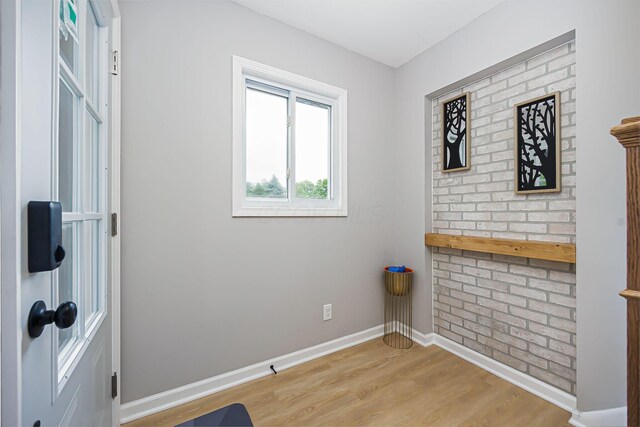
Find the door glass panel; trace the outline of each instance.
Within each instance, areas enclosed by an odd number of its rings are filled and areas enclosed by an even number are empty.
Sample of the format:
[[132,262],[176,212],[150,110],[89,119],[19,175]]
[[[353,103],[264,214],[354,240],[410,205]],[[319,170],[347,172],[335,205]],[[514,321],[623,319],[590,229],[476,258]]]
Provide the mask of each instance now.
[[78,58],[78,20],[77,6],[74,0],[60,0],[59,21],[59,44],[60,56],[72,73],[76,74]]
[[61,79],[60,84],[59,107],[58,140],[58,144],[59,150],[58,154],[59,164],[58,170],[59,192],[59,200],[62,205],[63,211],[68,212],[73,211],[74,193],[73,185],[74,175],[74,144],[75,126],[76,122],[75,117],[75,96]]
[[297,97],[296,104],[296,114],[295,137],[296,197],[308,199],[328,199],[330,145],[331,111],[330,106],[303,99]]
[[95,221],[88,221],[90,241],[90,248],[91,248],[88,261],[89,281],[88,285],[89,303],[88,318],[99,311],[101,306],[100,302],[102,285],[102,275],[100,259],[101,259],[101,223],[100,219]]
[[87,145],[89,173],[89,203],[88,210],[91,212],[100,212],[100,178],[101,174],[100,161],[100,142],[99,135],[100,125],[91,114],[88,114],[89,119]]
[[247,88],[246,93],[246,197],[275,198],[287,198],[287,191],[288,99],[284,97],[258,90]]
[[61,30],[60,35],[60,56],[64,62],[72,72],[75,72],[76,43],[74,39],[69,35],[65,36]]
[[[106,84],[106,45],[100,42],[106,38],[106,28],[100,28],[90,2],[77,0],[59,0],[61,4],[60,15],[60,51],[58,59],[59,90],[57,112],[57,151],[53,157],[53,166],[58,185],[57,194],[63,208],[63,245],[66,251],[66,257],[61,266],[55,273],[57,304],[69,301],[76,303],[78,310],[78,316],[73,326],[67,329],[55,328],[58,344],[53,350],[57,357],[57,393],[62,391],[77,365],[76,361],[85,353],[81,350],[91,344],[91,336],[100,333],[100,324],[106,319],[106,243],[104,210],[108,185],[105,179],[106,169],[107,140],[102,137],[102,120],[108,120],[108,109],[105,104]],[[86,20],[78,26],[78,17]],[[68,70],[75,76],[69,76]]]
[[87,20],[87,35],[86,39],[87,51],[87,60],[86,64],[87,68],[87,88],[88,96],[94,106],[97,107],[99,99],[99,58],[99,51],[100,37],[99,28],[96,21],[93,9],[89,3],[87,9],[89,17]]
[[[76,265],[75,244],[75,228],[74,223],[64,223],[62,230],[62,245],[66,253],[65,258],[58,271],[58,305],[67,301],[78,302],[77,297],[77,291],[74,278],[74,273]],[[77,334],[77,321],[72,327],[65,329],[57,329],[59,334],[58,343],[58,348],[59,352],[73,340]]]

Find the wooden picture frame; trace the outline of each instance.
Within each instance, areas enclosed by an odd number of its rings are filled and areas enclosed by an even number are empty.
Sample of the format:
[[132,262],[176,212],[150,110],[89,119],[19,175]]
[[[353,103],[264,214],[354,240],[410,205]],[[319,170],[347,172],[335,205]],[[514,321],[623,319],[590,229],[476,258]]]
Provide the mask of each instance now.
[[470,93],[466,92],[444,101],[441,103],[441,131],[442,133],[441,142],[442,172],[451,172],[469,170],[471,167],[471,124]]
[[529,194],[561,192],[561,159],[560,92],[555,92],[514,105],[514,190],[516,194]]

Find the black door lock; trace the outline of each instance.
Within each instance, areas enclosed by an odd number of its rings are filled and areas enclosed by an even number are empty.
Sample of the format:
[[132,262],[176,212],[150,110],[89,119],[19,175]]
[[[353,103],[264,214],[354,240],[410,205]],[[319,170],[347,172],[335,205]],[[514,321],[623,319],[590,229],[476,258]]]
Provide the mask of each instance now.
[[65,257],[65,252],[62,246],[62,207],[59,202],[47,201],[31,201],[28,205],[28,270],[32,273],[46,271],[52,271],[60,266]]
[[60,304],[56,310],[47,310],[45,302],[40,300],[33,305],[30,311],[28,319],[28,333],[31,338],[36,338],[40,336],[44,330],[45,326],[54,323],[58,328],[63,329],[71,327],[75,322],[77,315],[77,307],[75,303],[70,301]]

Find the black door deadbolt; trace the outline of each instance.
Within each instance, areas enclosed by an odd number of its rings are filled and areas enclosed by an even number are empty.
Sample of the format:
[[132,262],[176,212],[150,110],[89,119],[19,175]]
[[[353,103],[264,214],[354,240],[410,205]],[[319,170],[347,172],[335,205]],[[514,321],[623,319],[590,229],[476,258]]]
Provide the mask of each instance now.
[[40,300],[33,305],[30,311],[28,319],[28,333],[31,338],[36,338],[40,336],[44,330],[45,326],[54,323],[58,328],[63,329],[71,327],[75,322],[77,315],[77,305],[73,302],[65,302],[59,305],[56,310],[48,310],[44,301]]
[[28,205],[28,269],[30,273],[56,270],[60,266],[65,257],[65,252],[62,246],[62,206],[60,202],[46,201],[31,201]]

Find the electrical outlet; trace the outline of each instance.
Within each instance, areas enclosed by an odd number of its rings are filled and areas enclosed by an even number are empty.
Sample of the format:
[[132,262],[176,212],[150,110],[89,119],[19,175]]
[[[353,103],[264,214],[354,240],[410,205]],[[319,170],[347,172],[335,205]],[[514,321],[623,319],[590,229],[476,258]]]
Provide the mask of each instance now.
[[323,319],[324,321],[331,320],[332,318],[332,304],[325,304],[323,307]]

